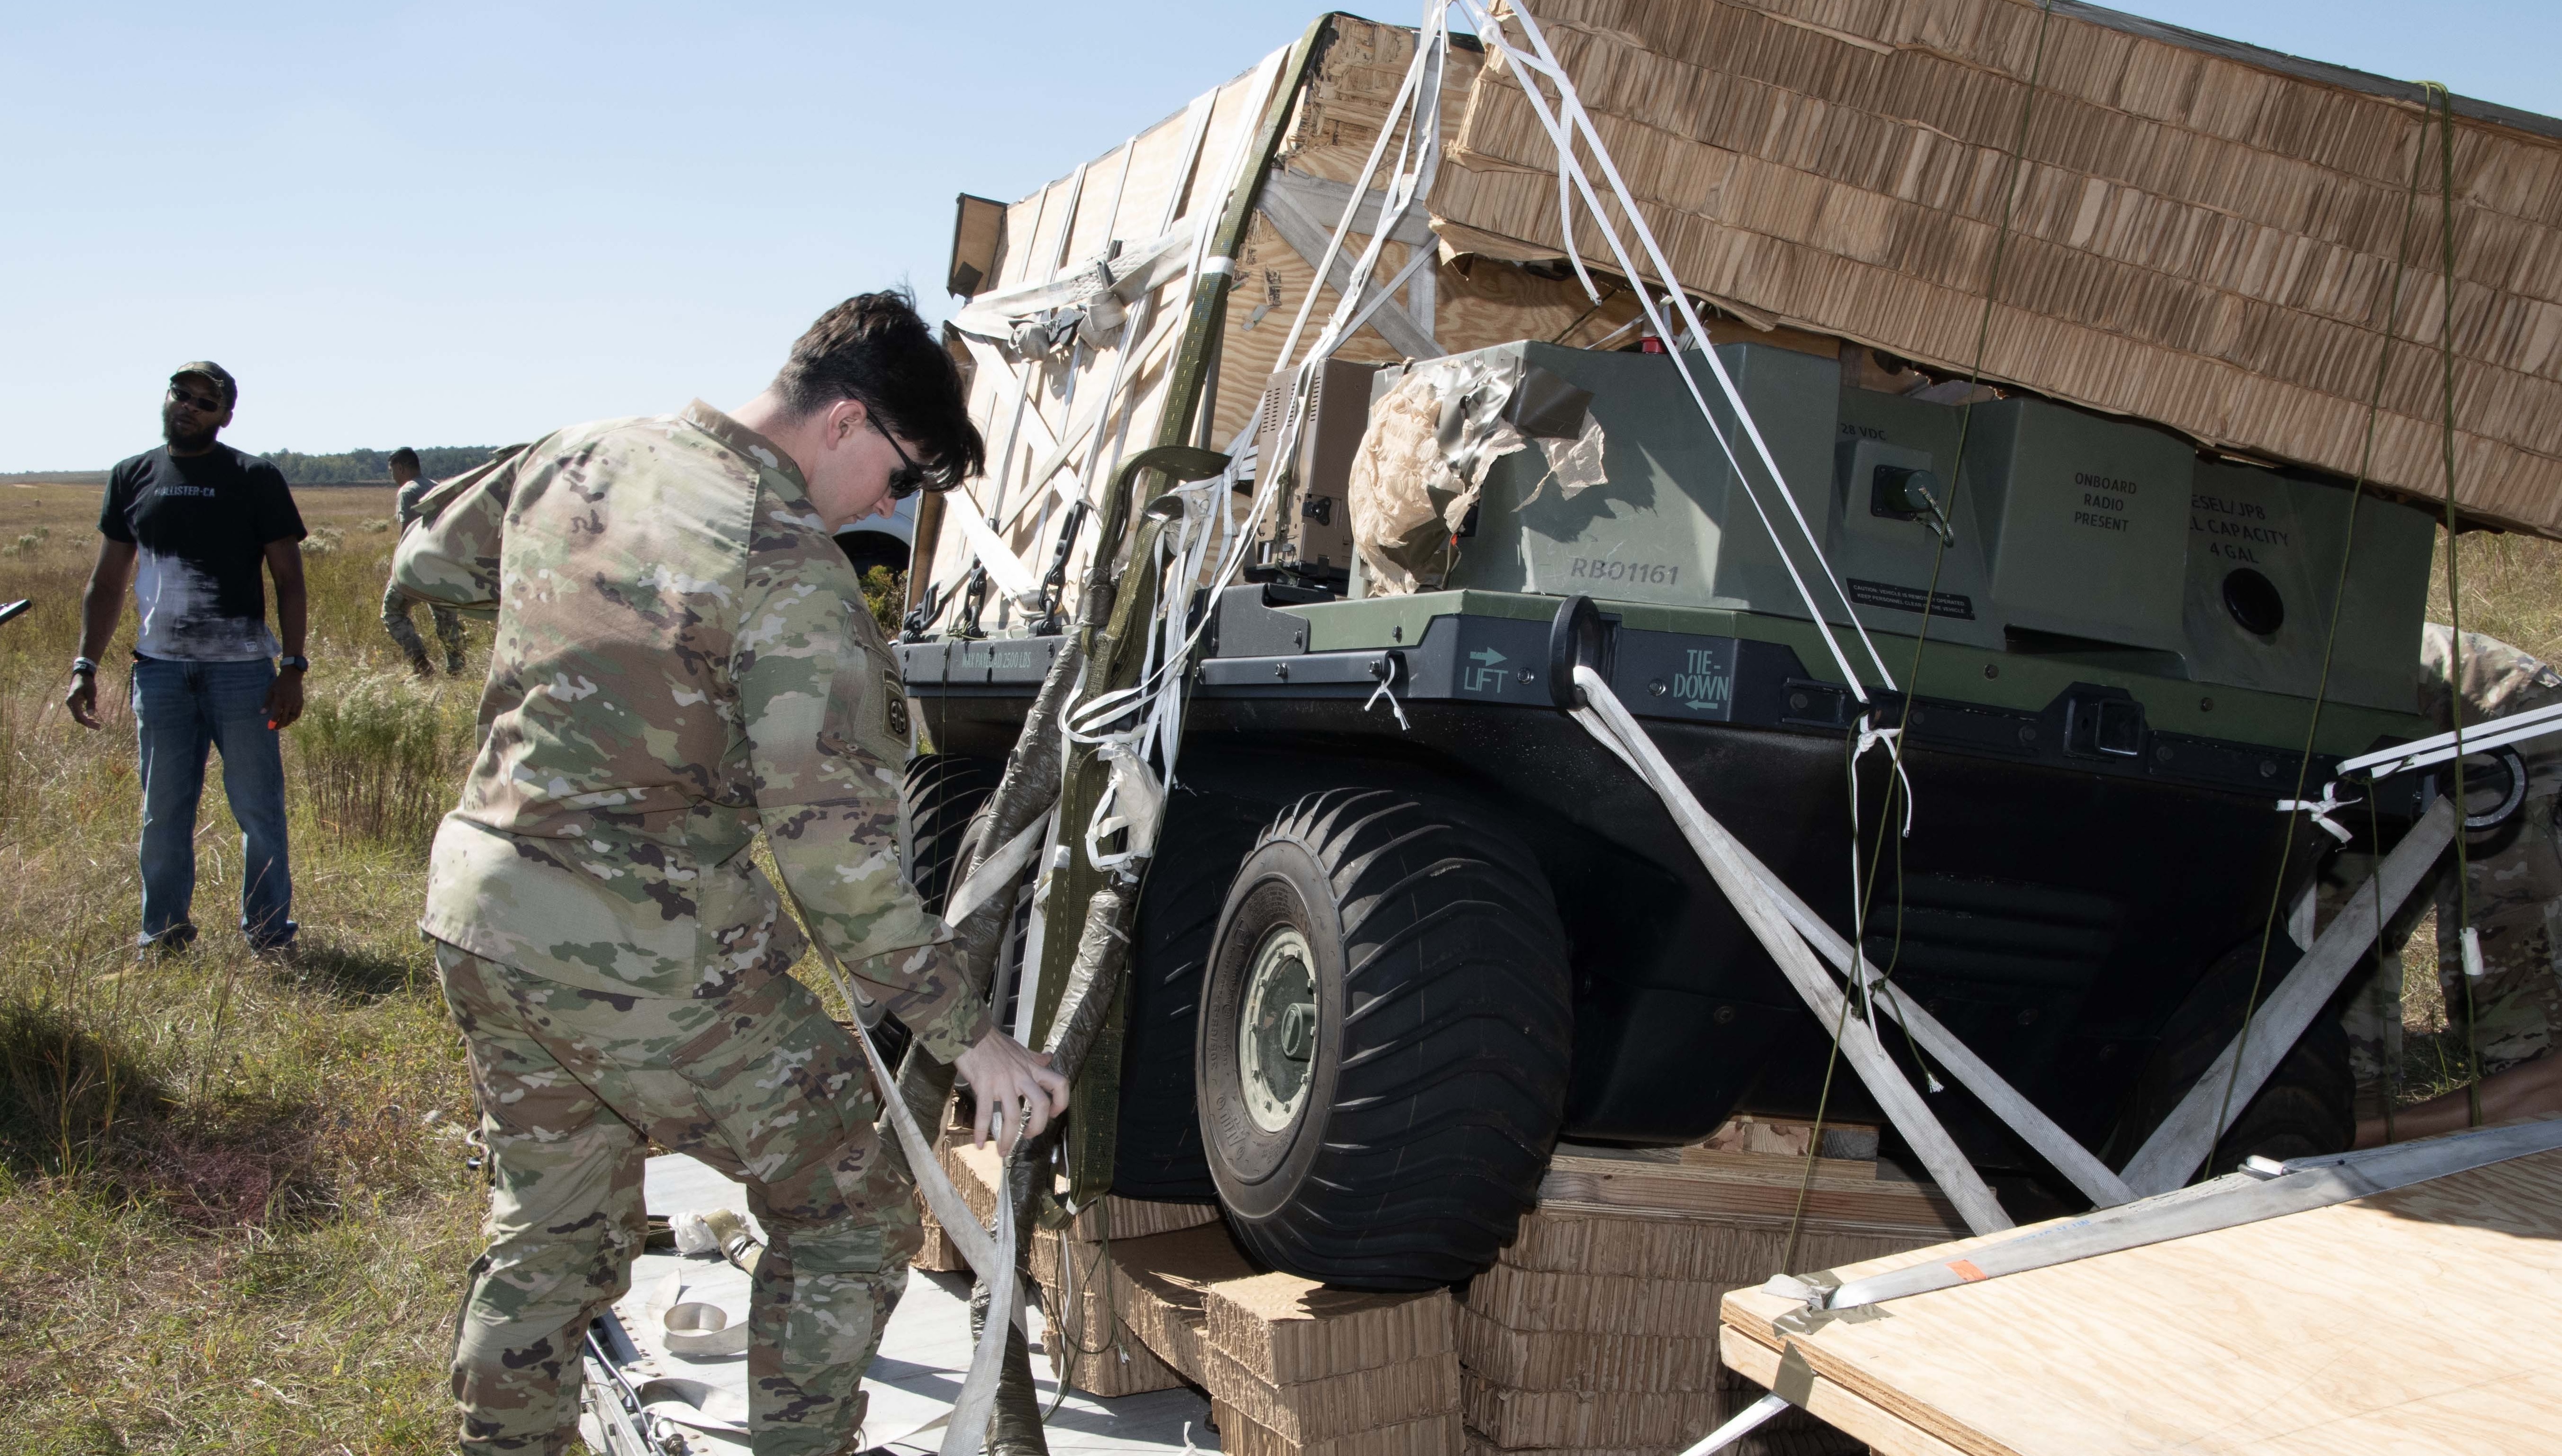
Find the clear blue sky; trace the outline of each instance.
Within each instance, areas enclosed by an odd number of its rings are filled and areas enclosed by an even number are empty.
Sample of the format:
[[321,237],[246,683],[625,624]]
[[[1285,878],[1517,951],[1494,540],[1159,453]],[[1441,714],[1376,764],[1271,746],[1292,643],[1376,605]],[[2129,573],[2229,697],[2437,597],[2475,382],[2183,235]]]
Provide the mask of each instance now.
[[[837,297],[905,276],[937,313],[955,192],[1012,198],[1111,146],[1296,35],[1318,6],[1255,0],[898,4],[578,5],[448,0],[437,4],[8,5],[0,21],[0,470],[98,467],[156,443],[157,397],[171,365],[209,355],[241,376],[244,400],[228,440],[249,451],[501,443],[591,417],[668,411],[695,395],[733,405],[760,389],[798,329]],[[2377,0],[2127,0],[2142,15],[2551,114],[2562,113],[2562,4],[2532,0],[2385,4]],[[1420,5],[1362,12],[1410,22]]]

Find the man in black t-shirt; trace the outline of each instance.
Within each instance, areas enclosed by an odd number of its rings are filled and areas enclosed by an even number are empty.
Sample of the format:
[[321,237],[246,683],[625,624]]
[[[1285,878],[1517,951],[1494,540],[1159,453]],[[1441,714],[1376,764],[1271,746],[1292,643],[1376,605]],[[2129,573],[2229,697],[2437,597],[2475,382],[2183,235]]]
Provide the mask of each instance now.
[[[221,752],[227,798],[243,832],[242,929],[256,949],[289,948],[296,928],[289,916],[291,894],[278,733],[301,713],[306,605],[298,543],[306,533],[285,481],[273,464],[216,443],[237,402],[237,383],[222,366],[199,360],[173,373],[162,409],[164,447],[119,462],[112,470],[98,525],[103,539],[85,595],[82,644],[65,704],[78,723],[94,730],[96,662],[111,638],[130,581],[141,618],[131,677],[143,791],[141,945],[176,948],[193,940],[194,825],[209,749]],[[270,631],[262,567],[275,582],[277,631]]]

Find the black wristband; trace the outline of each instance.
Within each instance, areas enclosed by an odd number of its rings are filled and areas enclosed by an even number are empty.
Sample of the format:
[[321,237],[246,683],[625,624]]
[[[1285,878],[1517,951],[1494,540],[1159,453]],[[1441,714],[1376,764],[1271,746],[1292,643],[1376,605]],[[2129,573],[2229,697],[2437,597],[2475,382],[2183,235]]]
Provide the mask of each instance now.
[[306,673],[311,666],[307,657],[299,655],[285,655],[278,659],[278,668]]

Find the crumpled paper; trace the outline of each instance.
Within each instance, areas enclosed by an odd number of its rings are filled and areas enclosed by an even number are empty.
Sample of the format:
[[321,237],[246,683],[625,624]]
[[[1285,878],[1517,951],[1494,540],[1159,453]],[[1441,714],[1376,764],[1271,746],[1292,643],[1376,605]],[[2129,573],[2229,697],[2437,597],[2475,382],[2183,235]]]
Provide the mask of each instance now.
[[1384,596],[1442,589],[1460,557],[1460,530],[1479,503],[1486,474],[1496,460],[1536,444],[1549,468],[1521,503],[1527,506],[1554,478],[1566,497],[1603,481],[1603,434],[1585,407],[1589,396],[1536,366],[1526,371],[1520,355],[1499,359],[1477,354],[1413,365],[1373,408],[1347,484],[1352,525],[1369,593]]

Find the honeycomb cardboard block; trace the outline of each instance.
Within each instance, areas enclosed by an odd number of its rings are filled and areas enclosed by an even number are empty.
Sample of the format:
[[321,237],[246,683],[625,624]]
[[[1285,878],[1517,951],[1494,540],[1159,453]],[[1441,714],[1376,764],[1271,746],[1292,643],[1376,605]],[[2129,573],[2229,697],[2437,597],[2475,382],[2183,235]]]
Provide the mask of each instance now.
[[948,1234],[931,1212],[923,1207],[921,1194],[918,1199],[920,1216],[923,1228],[923,1240],[910,1262],[912,1267],[931,1272],[962,1272],[968,1269],[967,1263]]
[[1468,1310],[1509,1330],[1524,1332],[1566,1332],[1713,1340],[1718,1329],[1720,1299],[1741,1281],[1726,1283],[1619,1277],[1517,1269],[1500,1263],[1472,1281],[1467,1295]]
[[1445,1290],[1403,1294],[1362,1293],[1331,1288],[1281,1272],[1221,1283],[1208,1290],[1204,1305],[1206,1339],[1258,1378],[1275,1385],[1296,1384],[1439,1354],[1454,1349],[1454,1304]]
[[[1164,1363],[1126,1324],[1115,1324],[1113,1340],[1077,1339],[1061,1326],[1052,1326],[1044,1333],[1044,1345],[1053,1376],[1062,1384],[1094,1396],[1106,1398],[1177,1388],[1187,1383],[1185,1376]],[[1096,1320],[1089,1328],[1100,1331],[1102,1321]]]
[[1214,1345],[1205,1352],[1208,1388],[1214,1397],[1264,1429],[1301,1447],[1456,1411],[1459,1406],[1459,1364],[1452,1351],[1289,1384],[1274,1384],[1254,1374]]
[[1533,1333],[1510,1329],[1472,1308],[1460,1310],[1457,1330],[1460,1361],[1472,1376],[1506,1388],[1542,1391],[1695,1392],[1724,1387],[1734,1378],[1717,1360],[1717,1339],[1565,1332]]
[[1463,1392],[1465,1424],[1505,1450],[1596,1448],[1626,1450],[1633,1447],[1676,1446],[1697,1440],[1757,1396],[1729,1390],[1640,1395],[1588,1392],[1512,1390],[1472,1379]]
[[[1140,1238],[1214,1223],[1220,1218],[1216,1204],[1159,1202],[1109,1195],[1079,1211],[1064,1230],[1065,1236],[1075,1241],[1098,1242]],[[994,1144],[974,1148],[965,1134],[948,1135],[937,1151],[938,1159],[970,1209],[985,1223],[993,1219],[996,1189],[1004,1162]]]
[[1113,1292],[1121,1317],[1159,1356],[1195,1383],[1207,1385],[1204,1306],[1210,1287],[1255,1276],[1255,1271],[1220,1224],[1113,1243],[1110,1264]]
[[1450,1411],[1311,1443],[1295,1443],[1213,1397],[1212,1418],[1218,1432],[1221,1451],[1228,1456],[1461,1456],[1464,1434],[1458,1412]]

